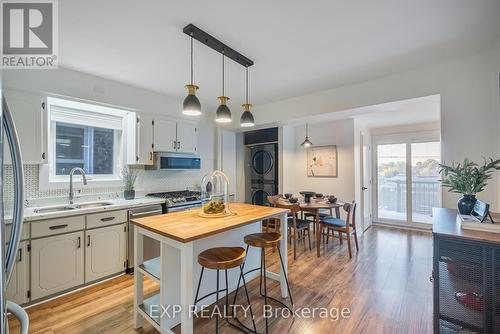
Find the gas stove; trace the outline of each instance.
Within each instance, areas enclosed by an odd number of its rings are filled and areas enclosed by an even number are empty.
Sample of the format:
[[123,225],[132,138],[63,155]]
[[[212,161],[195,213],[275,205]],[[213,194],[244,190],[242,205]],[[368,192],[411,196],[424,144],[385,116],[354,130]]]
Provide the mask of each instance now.
[[167,192],[151,193],[146,196],[150,196],[148,197],[164,198],[165,202],[164,211],[167,212],[177,211],[201,206],[201,192],[191,191],[186,190],[184,191],[177,191]]

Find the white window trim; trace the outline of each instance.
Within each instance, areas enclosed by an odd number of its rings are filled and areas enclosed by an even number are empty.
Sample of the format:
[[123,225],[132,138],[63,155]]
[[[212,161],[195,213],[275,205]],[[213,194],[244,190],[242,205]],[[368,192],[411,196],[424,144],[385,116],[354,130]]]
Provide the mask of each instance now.
[[[50,112],[52,105],[74,109],[88,110],[92,112],[118,116],[122,118],[121,144],[120,146],[115,139],[115,155],[122,158],[115,159],[114,164],[115,173],[107,175],[87,175],[88,183],[87,187],[97,188],[116,187],[122,186],[123,182],[119,176],[120,170],[125,166],[130,163],[131,159],[135,159],[135,144],[131,148],[127,143],[135,139],[135,131],[136,113],[132,111],[122,109],[118,107],[114,108],[101,105],[51,97],[47,97],[46,101],[47,107],[47,126],[48,146],[48,160],[51,163],[40,165],[39,172],[39,190],[46,190],[65,189],[69,187],[69,176],[55,176],[51,175],[55,160],[54,144],[55,140],[55,132],[51,130],[52,124]],[[77,175],[73,180],[75,188],[83,186],[82,177]]]
[[[377,152],[377,145],[396,144],[406,144],[406,175],[411,175],[411,143],[434,142],[440,142],[442,145],[440,131],[436,130],[428,130],[424,131],[418,131],[402,133],[376,135],[372,136],[372,185],[372,215],[374,223],[410,227],[419,227],[432,225],[432,223],[422,222],[415,222],[411,219],[412,213],[412,208],[411,197],[407,197],[407,219],[404,221],[378,217],[378,189],[377,166],[378,161]],[[443,189],[440,186],[439,206],[442,206]],[[411,178],[407,178],[407,188],[411,193]]]

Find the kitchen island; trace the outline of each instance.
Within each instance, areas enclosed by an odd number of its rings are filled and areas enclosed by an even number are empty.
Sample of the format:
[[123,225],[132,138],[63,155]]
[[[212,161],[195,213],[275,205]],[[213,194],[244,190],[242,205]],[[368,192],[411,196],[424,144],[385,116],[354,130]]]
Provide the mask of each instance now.
[[[265,219],[276,218],[281,220],[280,229],[283,237],[280,243],[280,248],[283,255],[284,273],[266,272],[266,276],[280,282],[282,298],[288,297],[284,274],[287,274],[287,216],[288,210],[240,203],[233,203],[229,206],[234,215],[220,218],[204,218],[199,216],[200,209],[170,213],[158,216],[147,217],[131,221],[135,226],[135,250],[134,325],[136,329],[142,326],[144,318],[162,333],[173,333],[171,328],[180,323],[182,334],[193,334],[193,317],[189,310],[194,301],[194,292],[201,268],[197,262],[197,255],[205,249],[224,246],[244,246],[243,239],[246,234],[260,232],[260,222]],[[147,261],[143,260],[142,248],[144,235],[160,242],[160,257]],[[160,293],[148,298],[143,297],[143,282],[145,275],[160,284]],[[260,266],[260,250],[250,248],[246,258],[245,271]],[[200,290],[201,296],[215,290],[215,272],[208,271]],[[236,288],[240,271],[228,271],[230,292]],[[159,315],[170,306],[168,314]],[[248,281],[259,274],[255,272],[253,277],[247,277]],[[178,313],[174,310],[176,305],[180,306]],[[213,298],[204,304],[216,302]]]

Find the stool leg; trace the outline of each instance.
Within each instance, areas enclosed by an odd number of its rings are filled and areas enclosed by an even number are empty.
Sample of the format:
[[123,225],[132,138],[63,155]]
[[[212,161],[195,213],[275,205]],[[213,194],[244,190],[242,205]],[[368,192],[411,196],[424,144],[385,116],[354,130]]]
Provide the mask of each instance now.
[[[267,286],[266,271],[266,267],[265,254],[264,249],[262,249],[261,256],[261,261],[263,265],[263,269],[261,268],[261,274],[263,270],[264,292],[265,306],[269,305],[268,304],[267,295]],[[268,319],[269,318],[265,317],[266,331],[265,333],[267,334],[268,332]],[[281,254],[279,250],[278,249],[279,254]]]
[[[236,300],[238,293],[241,281],[241,276],[238,281],[237,287],[235,293],[233,301],[233,305],[237,304],[236,303]],[[250,245],[247,245],[246,250],[246,254],[248,254],[249,246]],[[245,261],[242,265],[243,269],[245,265]]]
[[241,276],[240,276],[242,279],[247,301],[250,309],[250,313],[252,320],[253,325],[254,333],[257,333],[256,325],[249,297],[245,279],[244,276],[243,269],[243,265],[241,265],[240,268]]
[[[219,308],[218,307],[219,293],[219,270],[217,270],[216,273],[217,282],[216,283],[216,298],[215,307]],[[216,328],[215,332],[218,334],[219,332],[219,318],[217,314],[215,319],[216,323]],[[219,309],[216,311],[220,311]]]
[[198,301],[198,297],[200,288],[203,275],[204,271],[204,267],[202,267],[200,276],[199,280],[196,294],[194,303],[195,305]]
[[292,295],[290,289],[288,278],[284,269],[284,265],[282,257],[281,251],[278,247],[278,252],[283,273],[286,283],[289,296],[290,296],[290,301],[293,308],[293,304],[294,306]]

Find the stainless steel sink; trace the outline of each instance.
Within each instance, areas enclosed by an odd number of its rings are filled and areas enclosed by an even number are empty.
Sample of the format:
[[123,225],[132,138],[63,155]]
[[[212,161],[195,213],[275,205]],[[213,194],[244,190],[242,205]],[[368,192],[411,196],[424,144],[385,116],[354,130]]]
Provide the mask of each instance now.
[[92,203],[78,204],[76,205],[78,209],[79,209],[98,208],[108,206],[113,204],[114,203],[106,202],[94,202],[96,203]]
[[34,213],[52,213],[56,212],[69,211],[79,209],[84,209],[99,208],[111,205],[114,203],[106,202],[94,202],[92,203],[85,203],[73,205],[64,205],[47,207],[43,207],[34,209]]
[[76,209],[78,207],[65,205],[63,206],[57,206],[49,207],[35,208],[33,211],[36,213],[50,213],[55,212],[68,211]]

